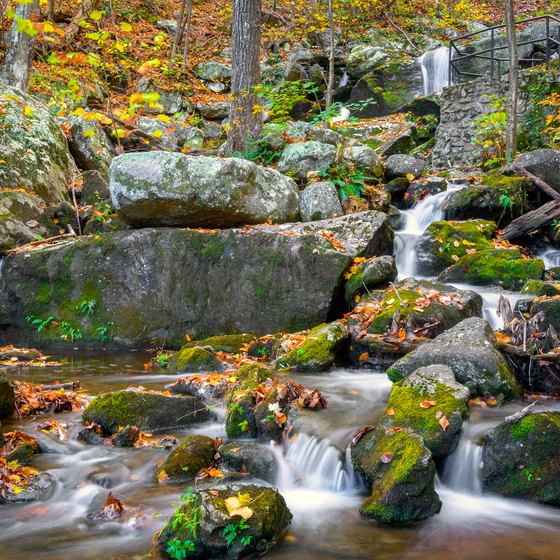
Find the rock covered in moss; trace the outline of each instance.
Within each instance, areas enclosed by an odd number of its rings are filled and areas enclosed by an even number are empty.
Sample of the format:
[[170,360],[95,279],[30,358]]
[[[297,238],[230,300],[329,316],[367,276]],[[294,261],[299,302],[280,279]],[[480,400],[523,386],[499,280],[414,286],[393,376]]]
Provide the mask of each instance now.
[[560,296],[560,282],[554,281],[532,280],[528,280],[525,284],[521,290],[521,294],[529,294],[534,295],[538,297],[544,296],[549,297]]
[[453,265],[442,272],[438,277],[441,281],[462,282],[477,285],[493,285],[500,286],[505,289],[518,290],[529,280],[534,279],[538,280],[542,278],[545,270],[544,262],[540,259],[525,259],[517,249],[488,249],[471,254],[467,254],[462,257]]
[[348,303],[352,302],[357,295],[365,291],[374,289],[387,284],[395,279],[398,273],[394,257],[386,255],[380,257],[376,257],[367,260],[360,264],[347,280],[345,286],[345,298]]
[[438,513],[441,508],[441,502],[434,488],[436,470],[430,451],[425,445],[421,437],[406,429],[394,430],[379,427],[362,436],[352,449],[351,454],[354,467],[365,479],[371,489],[371,494],[363,503],[360,511],[364,516],[373,518],[387,524],[406,525],[429,518]]
[[464,419],[468,415],[467,404],[470,393],[468,389],[455,381],[453,371],[447,366],[435,364],[430,366],[420,368],[403,380],[393,384],[388,401],[388,411],[392,414],[387,414],[382,418],[381,425],[388,428],[395,426],[409,428],[424,439],[425,444],[436,459],[450,455],[456,448]]
[[3,109],[0,131],[0,142],[3,162],[0,168],[0,186],[13,189],[23,189],[38,196],[47,203],[57,203],[68,198],[68,184],[77,174],[77,169],[68,149],[67,139],[54,117],[47,108],[29,95],[4,85],[0,85],[0,99]]
[[45,212],[45,204],[39,197],[20,191],[0,191],[0,253],[42,238],[49,237],[56,234],[58,230]]
[[381,47],[363,44],[357,44],[351,51],[347,59],[347,70],[350,75],[355,78],[359,78],[373,71],[382,66],[389,60],[389,56]]
[[[551,325],[555,330],[560,331],[560,295],[555,295],[553,296],[541,296],[535,299],[531,302],[527,302],[530,315],[532,317],[539,314],[542,319],[539,325],[541,332],[545,332]],[[521,300],[517,303],[522,304]]]
[[419,281],[409,277],[386,290],[371,291],[371,296],[363,298],[353,312],[348,321],[350,332],[356,336],[362,330],[358,323],[362,306],[367,307],[369,302],[373,302],[374,318],[369,323],[366,329],[369,334],[382,334],[388,330],[392,324],[394,315],[397,310],[402,318],[411,317],[413,324],[420,326],[427,324],[437,323],[434,332],[439,333],[455,325],[462,320],[469,317],[482,315],[482,298],[476,292],[468,290],[459,290],[452,286],[435,282]]
[[438,221],[431,224],[419,238],[417,246],[418,273],[428,275],[436,275],[446,268],[455,264],[458,259],[473,251],[477,252],[493,248],[490,240],[497,230],[497,226],[494,222],[482,220],[471,220],[473,221],[454,222]]
[[0,370],[0,419],[10,417],[15,409],[15,396],[14,387],[8,378],[4,370]]
[[489,432],[485,438],[482,455],[482,478],[483,488],[487,491],[509,497],[523,499],[556,506],[560,505],[560,413],[556,411],[531,413],[515,421],[504,422]]
[[251,477],[260,479],[271,484],[275,483],[279,472],[280,466],[278,458],[272,450],[270,446],[255,442],[229,442],[220,446],[218,450],[221,461],[221,468],[226,471],[236,473],[248,473]]
[[301,371],[324,371],[333,365],[336,359],[337,351],[342,343],[348,336],[348,332],[345,325],[337,321],[332,323],[320,325],[308,332],[304,341],[296,348],[277,360],[277,367],[288,368],[292,368]]
[[330,218],[344,215],[344,211],[341,204],[338,192],[334,184],[328,181],[323,181],[309,184],[299,195],[300,214],[303,222],[308,222]]
[[392,381],[398,381],[407,377],[419,368],[439,364],[449,366],[453,371],[456,380],[467,387],[473,396],[482,395],[487,392],[510,399],[520,398],[522,390],[512,370],[497,348],[497,340],[489,324],[484,319],[472,317],[464,320],[452,328],[414,350],[396,362],[387,370],[387,374]]
[[[169,541],[192,542],[192,549],[188,554],[188,558],[200,559],[233,560],[257,552],[267,550],[275,544],[283,531],[291,521],[292,516],[283,498],[276,489],[256,484],[235,484],[215,486],[211,489],[196,490],[189,502],[182,506],[164,527],[158,537],[158,542],[163,551],[167,550]],[[228,525],[239,525],[242,519],[239,515],[230,516],[227,509],[225,499],[241,497],[253,513],[245,522],[246,528],[238,528],[232,541],[228,545],[224,531]],[[188,523],[173,523],[179,514],[182,520],[198,520],[197,528],[194,533]]]
[[211,348],[206,348],[199,346],[193,346],[189,347],[184,347],[170,358],[169,366],[181,372],[197,372],[224,371],[227,367],[225,363],[219,360],[214,353]]
[[235,353],[239,353],[243,347],[250,344],[255,338],[255,336],[251,334],[241,333],[242,334],[219,335],[200,340],[189,342],[182,346],[182,349],[192,348],[196,346],[205,348],[207,347],[211,348],[214,352]]
[[496,171],[487,175],[480,184],[466,187],[449,195],[443,207],[445,220],[481,219],[495,221],[502,227],[515,218],[527,212],[532,207],[527,198],[533,189],[531,182],[527,178],[511,177],[505,176]]
[[228,227],[238,224],[256,224],[270,220],[281,223],[296,218],[298,210],[298,191],[294,182],[275,170],[261,167],[252,162],[238,158],[196,157],[175,153],[155,151],[123,154],[113,159],[110,169],[110,186],[113,204],[119,216],[132,227],[166,226],[199,227]]
[[170,480],[176,482],[180,482],[194,479],[199,471],[211,465],[215,454],[214,440],[208,436],[194,434],[189,436],[175,449],[171,452],[162,465],[157,468],[156,477],[158,481],[165,480]]
[[134,425],[143,430],[158,430],[178,428],[209,420],[211,416],[211,412],[198,398],[189,396],[173,396],[132,389],[128,389],[104,394],[94,398],[83,412],[83,422],[95,422],[101,425],[108,432],[115,433],[122,427]]

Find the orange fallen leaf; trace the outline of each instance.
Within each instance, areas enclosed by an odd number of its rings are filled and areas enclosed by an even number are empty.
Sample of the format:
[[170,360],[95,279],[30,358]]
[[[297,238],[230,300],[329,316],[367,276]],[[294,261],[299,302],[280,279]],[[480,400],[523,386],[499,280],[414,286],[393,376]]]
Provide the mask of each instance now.
[[443,431],[446,431],[447,427],[449,426],[449,422],[444,414],[439,421],[440,426],[442,427]]
[[421,403],[420,402],[420,407],[426,409],[437,405],[436,401],[430,401],[426,400]]
[[380,459],[382,463],[387,464],[391,462],[393,458],[394,454],[394,453],[389,451],[382,454]]
[[386,414],[390,416],[394,416],[395,414],[395,410],[393,408],[389,408],[386,410]]

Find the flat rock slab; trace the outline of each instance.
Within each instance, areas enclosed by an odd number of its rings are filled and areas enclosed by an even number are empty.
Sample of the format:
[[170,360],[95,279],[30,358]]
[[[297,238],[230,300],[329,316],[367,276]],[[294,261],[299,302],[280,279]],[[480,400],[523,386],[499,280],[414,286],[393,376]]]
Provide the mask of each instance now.
[[[361,241],[340,251],[322,234],[302,231],[290,233],[279,228],[252,228],[211,232],[196,230],[156,229],[131,230],[81,238],[70,242],[9,255],[4,261],[0,289],[0,338],[13,343],[18,340],[34,346],[94,345],[141,346],[156,343],[181,346],[187,333],[195,339],[221,334],[250,332],[259,335],[273,332],[302,330],[326,321],[342,286],[344,273],[354,257],[372,250],[379,255],[381,250],[392,251],[392,234],[385,217],[374,226],[364,223]],[[25,321],[30,315],[44,319],[52,316],[59,326],[50,325],[39,333]],[[64,340],[60,326],[64,320],[82,333],[82,339]],[[76,309],[83,300],[96,302],[94,311],[88,318]]]

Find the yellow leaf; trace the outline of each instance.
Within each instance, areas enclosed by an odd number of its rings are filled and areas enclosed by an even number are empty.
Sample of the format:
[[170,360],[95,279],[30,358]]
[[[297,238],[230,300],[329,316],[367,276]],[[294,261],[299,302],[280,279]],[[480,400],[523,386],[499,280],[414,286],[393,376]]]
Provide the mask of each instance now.
[[28,105],[24,105],[22,111],[24,115],[29,116],[33,114],[33,108]]
[[169,116],[168,116],[164,114],[158,114],[156,118],[161,121],[167,124],[170,124],[171,122]]
[[161,130],[157,130],[157,129],[152,132],[152,136],[156,138],[161,138],[159,137],[163,136],[163,132]]
[[89,14],[89,16],[90,18],[95,21],[99,21],[103,16],[105,12],[103,11],[94,11]]
[[233,517],[238,515],[246,520],[250,518],[254,513],[252,509],[245,505],[243,503],[238,497],[233,496],[224,500],[229,517]]
[[414,174],[410,173],[409,172],[406,176],[407,179],[412,182],[413,181],[415,177]]

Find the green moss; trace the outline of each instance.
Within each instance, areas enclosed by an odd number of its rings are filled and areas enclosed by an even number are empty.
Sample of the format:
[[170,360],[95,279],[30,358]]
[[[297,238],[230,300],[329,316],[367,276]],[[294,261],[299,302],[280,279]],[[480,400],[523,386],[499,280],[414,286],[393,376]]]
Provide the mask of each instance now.
[[203,435],[191,435],[186,438],[175,450],[173,450],[165,461],[158,469],[156,475],[159,480],[164,472],[170,480],[178,481],[193,479],[200,470],[211,465],[215,451],[213,439]]
[[545,296],[552,297],[560,295],[560,283],[543,281],[539,280],[530,280],[526,282],[521,291],[524,294],[528,294],[535,295],[538,297]]
[[225,368],[224,364],[208,349],[197,346],[184,347],[173,356],[170,361],[170,366],[176,368],[180,371],[198,372],[205,371],[223,371]]
[[35,300],[35,304],[42,306],[48,305],[51,302],[53,294],[53,286],[49,283],[44,283],[39,286]]
[[239,353],[242,347],[252,342],[255,338],[255,336],[251,334],[234,334],[230,335],[224,335],[214,336],[206,339],[190,342],[184,345],[183,348],[191,348],[195,346],[206,347],[210,347],[217,352],[219,351],[229,353]]
[[261,364],[255,363],[247,363],[240,368],[236,373],[237,383],[235,390],[240,390],[252,389],[256,387],[260,384],[271,378],[271,374],[270,370]]
[[233,439],[254,438],[258,436],[258,432],[253,409],[255,404],[255,400],[249,390],[245,395],[234,401],[230,397],[226,415],[226,419],[225,427],[227,436]]

